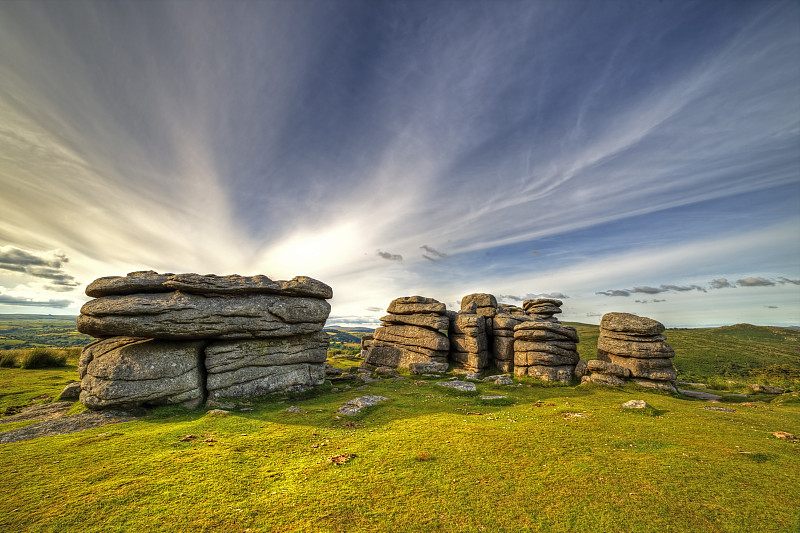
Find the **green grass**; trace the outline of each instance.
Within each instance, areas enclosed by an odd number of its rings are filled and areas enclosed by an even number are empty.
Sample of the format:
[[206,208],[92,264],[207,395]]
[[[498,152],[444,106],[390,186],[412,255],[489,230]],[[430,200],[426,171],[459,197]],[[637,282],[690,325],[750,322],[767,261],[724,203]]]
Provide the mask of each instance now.
[[76,317],[69,315],[39,315],[17,314],[0,314],[0,350],[43,347],[81,347],[94,340],[90,336],[79,333],[76,329]]
[[[177,408],[161,408],[142,420],[82,432],[0,446],[0,491],[9,496],[0,503],[0,529],[15,531],[145,531],[425,531],[795,531],[799,522],[800,445],[779,440],[770,433],[779,430],[800,434],[800,404],[735,406],[735,414],[701,410],[707,404],[631,388],[618,390],[599,387],[501,387],[479,383],[480,394],[506,394],[513,403],[494,407],[474,396],[454,394],[435,385],[435,379],[397,383],[381,382],[362,392],[327,393],[301,401],[255,404],[255,411],[219,418]],[[392,398],[356,417],[336,420],[335,410],[348,399],[367,392]],[[629,399],[645,399],[654,409],[643,413],[618,408]],[[355,457],[341,466],[327,462],[330,457],[346,453]],[[284,412],[291,403],[305,409],[305,415]]]

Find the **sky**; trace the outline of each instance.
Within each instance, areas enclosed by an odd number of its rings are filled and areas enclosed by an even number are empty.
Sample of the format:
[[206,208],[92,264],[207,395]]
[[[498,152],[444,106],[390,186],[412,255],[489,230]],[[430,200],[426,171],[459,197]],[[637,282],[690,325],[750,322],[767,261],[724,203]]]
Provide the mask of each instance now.
[[354,1],[345,0],[107,1],[0,1],[0,313],[78,314],[92,279],[142,270],[316,278],[334,287],[330,325],[376,325],[392,298],[414,295],[433,297],[456,310],[463,295],[485,291],[512,305],[537,296],[563,299],[561,319],[596,324],[604,313],[615,311],[648,316],[675,328],[743,323],[800,326],[800,3],[793,1],[524,0]]

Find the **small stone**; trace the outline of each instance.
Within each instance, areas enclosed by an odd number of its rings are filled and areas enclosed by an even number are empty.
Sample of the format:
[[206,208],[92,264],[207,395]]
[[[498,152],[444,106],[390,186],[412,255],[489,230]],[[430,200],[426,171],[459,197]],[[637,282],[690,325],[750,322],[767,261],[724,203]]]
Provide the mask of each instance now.
[[400,382],[407,381],[407,378],[400,376],[401,377],[397,377],[392,381],[395,383]]
[[705,406],[701,409],[712,411],[731,413],[737,412],[733,409],[724,407],[709,406]]
[[301,414],[304,412],[303,409],[295,406],[291,406],[285,409],[286,412]]
[[245,407],[239,409],[239,412],[251,412],[255,410],[253,408]]
[[643,400],[631,400],[621,404],[621,407],[627,409],[643,409],[651,406]]
[[226,417],[230,412],[230,411],[222,409],[214,409],[207,411],[206,415],[214,417]]
[[461,381],[455,380],[457,381],[437,382],[436,384],[443,387],[452,388],[464,392],[473,392],[477,390],[475,383]]
[[362,409],[376,405],[378,403],[389,400],[389,398],[375,395],[366,395],[351,400],[345,403],[338,411],[339,414],[350,416],[360,413]]
[[81,389],[81,385],[79,381],[74,381],[66,385],[66,386],[62,391],[58,399],[58,400],[63,401],[73,401],[78,400],[80,395]]
[[787,432],[781,431],[777,431],[772,433],[772,435],[780,439],[786,440],[792,442],[800,442],[800,440],[793,434]]
[[782,394],[785,392],[783,388],[772,386],[763,385],[757,384],[752,384],[748,386],[752,393],[780,394]]
[[468,380],[472,380],[476,381],[480,380],[480,373],[476,372],[468,372],[464,375],[464,379]]
[[480,396],[481,399],[486,400],[493,400],[506,399],[507,397],[508,396],[498,395],[486,395],[484,396]]

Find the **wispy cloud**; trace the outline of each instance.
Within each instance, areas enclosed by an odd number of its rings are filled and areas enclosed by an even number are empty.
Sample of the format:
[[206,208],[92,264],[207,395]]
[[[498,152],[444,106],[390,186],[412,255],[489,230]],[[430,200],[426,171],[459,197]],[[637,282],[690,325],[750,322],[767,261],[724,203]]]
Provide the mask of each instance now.
[[16,306],[35,307],[66,308],[74,303],[70,300],[38,300],[31,298],[4,294],[0,294],[0,305]]
[[384,259],[391,261],[403,261],[403,259],[402,255],[398,254],[393,254],[391,253],[378,250],[377,255]]
[[636,303],[646,304],[651,303],[657,303],[666,302],[666,300],[665,299],[661,299],[641,300],[638,299],[633,301]]
[[68,291],[80,283],[71,275],[66,273],[62,266],[69,261],[66,255],[58,250],[53,250],[45,252],[35,252],[11,246],[0,246],[0,269],[26,274],[33,277],[48,279],[55,290]]
[[[427,245],[422,245],[424,246],[419,247],[427,252],[427,253],[440,259],[448,258],[448,254],[444,253],[433,248]],[[423,257],[430,258],[425,255],[424,254]]]
[[754,287],[773,286],[777,283],[763,277],[748,277],[746,278],[737,280],[736,284],[740,287]]
[[735,288],[735,285],[731,284],[726,278],[717,278],[709,282],[710,288],[714,289],[731,288]]
[[790,279],[782,276],[777,278],[779,284],[787,284],[800,285],[800,279]]
[[383,311],[383,308],[375,306],[371,306],[364,309],[367,311],[374,312],[379,312]]
[[772,309],[778,309],[779,307],[780,306],[770,305],[764,305],[765,308]]

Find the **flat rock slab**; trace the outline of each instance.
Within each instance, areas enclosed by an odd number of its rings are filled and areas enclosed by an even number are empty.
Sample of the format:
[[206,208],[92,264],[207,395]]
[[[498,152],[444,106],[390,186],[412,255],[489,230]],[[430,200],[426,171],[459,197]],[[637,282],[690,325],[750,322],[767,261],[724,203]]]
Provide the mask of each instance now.
[[24,408],[17,414],[0,418],[0,424],[32,420],[47,420],[63,416],[71,409],[73,402],[61,401],[47,404],[38,404],[29,406]]
[[733,409],[725,407],[707,406],[701,407],[701,409],[712,411],[731,413],[737,412]]
[[163,293],[109,296],[86,302],[77,321],[77,328],[80,332],[97,337],[122,336],[176,340],[213,339],[249,339],[283,337],[320,332],[330,312],[330,305],[325,299],[266,294],[255,294],[244,296],[216,295],[210,296],[175,292]]
[[481,396],[479,397],[483,400],[495,400],[506,399],[507,397],[508,396],[498,395],[484,395],[486,396]]
[[711,401],[719,401],[722,397],[718,395],[706,392],[681,389],[677,389],[680,394],[688,397],[702,400]]
[[40,437],[69,434],[109,424],[132,421],[138,418],[138,414],[126,411],[107,410],[102,412],[88,411],[74,415],[58,417],[6,432],[0,433],[0,444],[22,441]]
[[246,294],[259,293],[282,294],[329,299],[334,295],[331,287],[315,279],[305,276],[298,276],[288,281],[274,281],[263,275],[248,276],[230,275],[223,276],[211,275],[201,275],[192,273],[182,274],[160,274],[154,271],[140,271],[129,273],[126,277],[116,276],[99,278],[87,286],[86,294],[91,297],[98,297],[129,294],[179,291],[197,294]]
[[350,416],[358,414],[365,408],[373,406],[381,402],[390,400],[389,398],[375,395],[368,395],[364,396],[358,397],[347,402],[338,410],[338,413],[343,415]]
[[452,388],[464,392],[474,392],[478,389],[475,384],[471,382],[458,381],[437,382],[436,385],[448,388]]
[[625,313],[613,313],[607,313],[602,317],[600,327],[602,329],[641,335],[659,335],[665,331],[665,327],[659,322],[649,318]]

